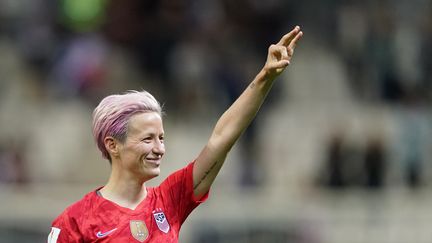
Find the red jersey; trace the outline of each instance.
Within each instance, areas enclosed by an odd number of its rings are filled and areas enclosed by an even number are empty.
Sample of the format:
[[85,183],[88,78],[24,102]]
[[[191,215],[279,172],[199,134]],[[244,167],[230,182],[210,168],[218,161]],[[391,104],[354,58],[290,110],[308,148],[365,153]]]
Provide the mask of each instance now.
[[169,176],[157,187],[151,188],[147,188],[147,197],[133,210],[122,207],[98,195],[96,190],[91,192],[86,195],[79,201],[70,206],[59,216],[53,221],[50,235],[48,237],[48,243],[94,242],[159,242],[161,243],[178,242],[179,230],[184,221],[194,208],[207,199],[208,193],[199,200],[193,196],[193,181],[192,172],[194,163],[190,163],[188,166],[175,172]]

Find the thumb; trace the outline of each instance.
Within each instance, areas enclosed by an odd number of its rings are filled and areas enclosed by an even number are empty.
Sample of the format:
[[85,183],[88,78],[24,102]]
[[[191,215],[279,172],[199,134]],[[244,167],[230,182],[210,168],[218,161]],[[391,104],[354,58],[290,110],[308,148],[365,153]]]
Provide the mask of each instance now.
[[268,68],[271,69],[276,69],[283,68],[287,67],[290,63],[290,61],[285,59],[282,59],[282,60],[275,62],[269,64]]

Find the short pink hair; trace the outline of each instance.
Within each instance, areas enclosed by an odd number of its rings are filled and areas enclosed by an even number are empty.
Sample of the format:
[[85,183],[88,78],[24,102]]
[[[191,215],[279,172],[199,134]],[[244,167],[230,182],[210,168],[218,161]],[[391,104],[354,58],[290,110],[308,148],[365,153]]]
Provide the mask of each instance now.
[[120,95],[117,94],[108,96],[103,99],[95,109],[93,113],[93,135],[97,145],[102,154],[103,157],[111,161],[110,155],[105,147],[104,140],[106,137],[111,136],[117,139],[121,142],[125,141],[127,137],[128,123],[131,117],[136,114],[146,112],[156,112],[162,116],[162,109],[159,103],[151,94],[146,91],[136,91],[132,90]]

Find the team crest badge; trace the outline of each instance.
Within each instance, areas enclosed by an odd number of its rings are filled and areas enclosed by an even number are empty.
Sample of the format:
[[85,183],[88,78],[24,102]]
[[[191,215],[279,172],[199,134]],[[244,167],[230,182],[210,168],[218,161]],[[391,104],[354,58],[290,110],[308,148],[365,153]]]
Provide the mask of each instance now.
[[157,225],[159,229],[160,230],[165,233],[168,233],[169,229],[170,231],[170,226],[166,217],[162,209],[158,208],[153,211],[153,215]]
[[148,230],[144,221],[138,220],[131,220],[130,223],[130,228],[132,236],[137,240],[141,242],[144,242],[147,238],[149,234]]

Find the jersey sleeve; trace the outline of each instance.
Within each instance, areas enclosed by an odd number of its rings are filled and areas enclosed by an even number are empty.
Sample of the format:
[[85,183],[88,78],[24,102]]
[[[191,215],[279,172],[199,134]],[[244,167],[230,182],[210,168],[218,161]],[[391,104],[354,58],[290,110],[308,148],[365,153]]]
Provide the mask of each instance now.
[[77,232],[78,228],[76,224],[73,220],[68,217],[66,213],[63,213],[63,214],[53,221],[50,233],[48,237],[47,243],[78,243],[83,242],[81,235]]
[[173,173],[164,180],[160,186],[161,190],[170,198],[171,203],[178,213],[179,218],[182,224],[193,209],[194,209],[208,198],[209,192],[200,198],[196,198],[194,195],[193,184],[193,174],[194,161],[185,167]]

